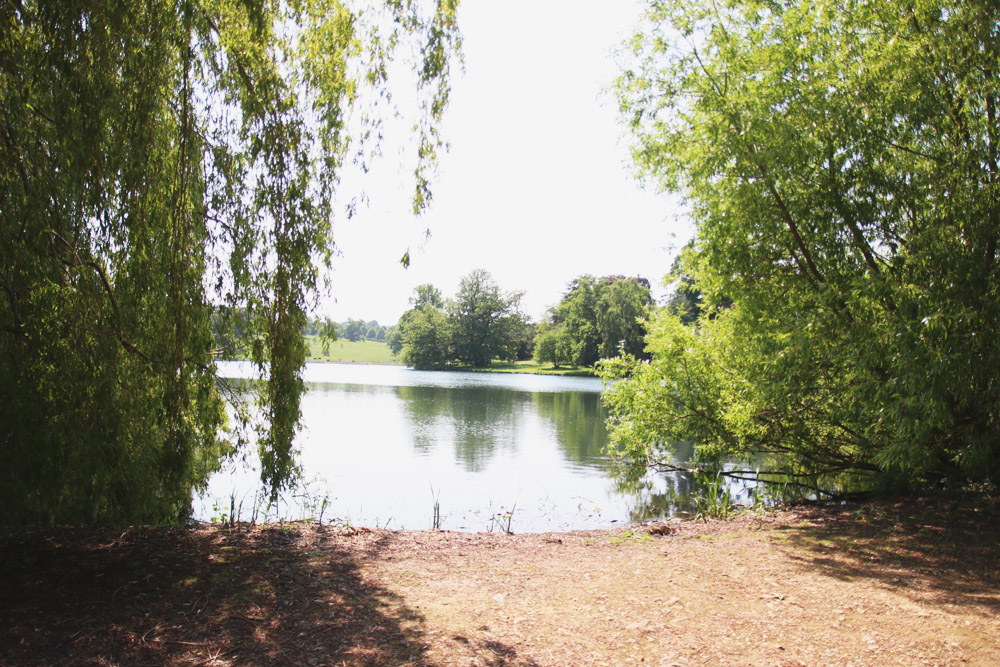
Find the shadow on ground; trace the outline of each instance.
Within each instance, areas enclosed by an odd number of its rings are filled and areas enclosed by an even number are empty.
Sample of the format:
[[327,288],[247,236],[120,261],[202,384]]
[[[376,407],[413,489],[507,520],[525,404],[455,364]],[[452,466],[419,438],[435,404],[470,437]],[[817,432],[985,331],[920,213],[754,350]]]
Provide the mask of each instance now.
[[926,603],[968,607],[989,618],[1000,614],[1000,544],[996,541],[1000,530],[1000,499],[981,496],[945,496],[902,501],[885,500],[840,508],[806,511],[803,522],[781,528],[792,548],[790,556],[807,568],[843,580],[869,579]]
[[424,619],[389,591],[365,579],[359,561],[376,555],[391,534],[371,539],[359,550],[342,548],[344,536],[333,540],[325,528],[294,526],[290,528],[220,528],[62,529],[21,533],[0,537],[0,664],[93,664],[386,665],[428,664],[422,639]]

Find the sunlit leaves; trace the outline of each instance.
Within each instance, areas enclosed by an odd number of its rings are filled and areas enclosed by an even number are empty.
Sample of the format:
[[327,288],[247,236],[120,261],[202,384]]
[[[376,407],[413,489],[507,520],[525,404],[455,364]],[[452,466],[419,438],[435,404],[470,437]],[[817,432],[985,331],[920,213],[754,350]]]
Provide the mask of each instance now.
[[652,303],[648,282],[643,278],[627,278],[623,276],[606,276],[599,279],[585,274],[573,280],[559,304],[552,309],[548,324],[565,333],[565,340],[560,339],[560,350],[568,343],[570,350],[568,361],[576,365],[591,366],[599,359],[616,356],[622,352],[638,356],[643,356],[645,328],[643,322],[650,310]]
[[[632,56],[617,87],[624,120],[633,131],[636,163],[645,176],[686,195],[699,229],[682,258],[682,271],[692,276],[707,305],[679,357],[664,314],[649,341],[655,357],[649,367],[616,366],[614,376],[635,373],[611,394],[621,439],[634,437],[655,451],[658,442],[683,437],[673,426],[628,417],[625,410],[644,406],[642,395],[660,401],[660,413],[691,421],[697,437],[727,446],[732,454],[779,451],[812,470],[870,470],[915,482],[1000,476],[997,415],[1000,350],[989,333],[999,326],[997,242],[1000,224],[997,124],[998,9],[994,3],[824,1],[765,3],[651,2],[643,31],[630,42]],[[673,402],[652,390],[657,375],[673,393]],[[697,386],[710,401],[704,406],[684,391]],[[731,300],[736,308],[719,312],[714,307]]]

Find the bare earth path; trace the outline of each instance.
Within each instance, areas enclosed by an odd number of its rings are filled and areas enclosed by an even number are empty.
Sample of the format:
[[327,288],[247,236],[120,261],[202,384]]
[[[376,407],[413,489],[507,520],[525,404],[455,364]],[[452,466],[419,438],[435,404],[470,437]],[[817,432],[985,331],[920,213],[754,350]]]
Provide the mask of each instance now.
[[566,665],[1000,665],[1000,506],[996,499],[964,499],[888,502],[831,509],[804,508],[744,515],[726,522],[670,524],[666,535],[649,534],[643,528],[551,535],[516,536],[429,532],[355,531],[296,524],[282,527],[77,529],[19,532],[0,538],[0,665],[76,665]]

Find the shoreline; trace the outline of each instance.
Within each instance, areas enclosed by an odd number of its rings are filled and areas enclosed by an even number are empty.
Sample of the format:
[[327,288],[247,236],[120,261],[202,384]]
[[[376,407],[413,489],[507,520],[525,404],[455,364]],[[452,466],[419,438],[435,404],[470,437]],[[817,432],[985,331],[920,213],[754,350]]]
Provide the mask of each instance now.
[[2,664],[111,663],[250,665],[461,665],[543,667],[572,664],[747,665],[795,667],[823,664],[1000,664],[1000,547],[993,538],[1000,527],[1000,499],[967,494],[749,512],[730,519],[538,534],[505,534],[354,529],[301,523],[226,527],[51,528],[0,535],[0,555],[7,566],[2,589],[0,659]]
[[[510,374],[539,375],[547,375],[565,377],[575,377],[598,378],[598,374],[587,368],[547,369],[523,369],[503,367],[491,368],[457,367],[447,367],[438,369],[427,369],[428,372],[456,372]],[[398,361],[335,360],[331,359],[308,358],[305,363],[386,366],[392,366],[416,370]],[[246,357],[236,359],[217,359],[214,361],[230,361],[247,362]]]
[[[429,372],[456,372],[510,374],[541,375],[549,375],[567,377],[584,377],[595,378],[600,377],[591,370],[582,368],[554,369],[526,369],[502,367],[479,368],[471,367],[448,367],[437,369],[425,369]],[[341,364],[358,365],[397,366],[412,370],[417,370],[400,362],[378,362],[354,360],[350,361],[326,359],[307,359],[305,363]]]

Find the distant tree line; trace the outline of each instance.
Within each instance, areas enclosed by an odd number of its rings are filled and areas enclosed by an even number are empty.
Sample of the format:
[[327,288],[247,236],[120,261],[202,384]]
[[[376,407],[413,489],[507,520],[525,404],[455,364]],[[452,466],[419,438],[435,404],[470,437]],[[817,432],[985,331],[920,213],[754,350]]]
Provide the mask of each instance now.
[[323,335],[328,327],[332,327],[332,332],[337,339],[344,339],[354,342],[367,340],[384,342],[391,327],[382,325],[376,320],[367,321],[350,318],[345,321],[331,323],[318,318],[310,321],[304,331],[305,335]]

